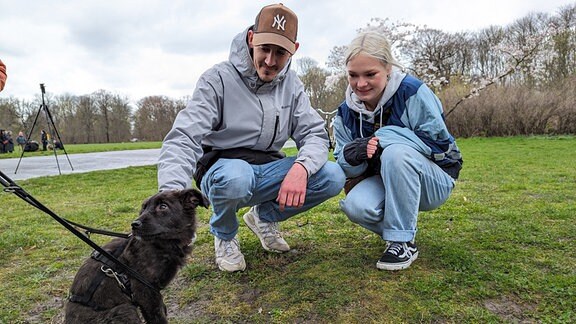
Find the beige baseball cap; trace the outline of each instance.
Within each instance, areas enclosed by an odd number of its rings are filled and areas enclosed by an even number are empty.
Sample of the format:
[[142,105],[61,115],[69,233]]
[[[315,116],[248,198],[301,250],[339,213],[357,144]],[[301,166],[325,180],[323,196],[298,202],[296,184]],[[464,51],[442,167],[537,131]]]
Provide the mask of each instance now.
[[258,45],[271,44],[280,46],[292,54],[294,54],[296,47],[295,43],[297,38],[298,20],[295,13],[281,3],[266,6],[262,8],[260,12],[256,17],[254,28],[253,45]]

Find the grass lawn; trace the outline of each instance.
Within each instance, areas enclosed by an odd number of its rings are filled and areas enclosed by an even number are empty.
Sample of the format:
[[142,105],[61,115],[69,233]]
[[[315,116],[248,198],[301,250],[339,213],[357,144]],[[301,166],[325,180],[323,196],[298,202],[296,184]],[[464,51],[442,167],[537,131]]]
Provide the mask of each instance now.
[[[262,249],[258,240],[241,221],[239,236],[248,266],[244,273],[221,273],[214,262],[213,238],[208,231],[209,211],[198,208],[198,238],[192,256],[175,281],[163,292],[171,323],[255,322],[260,323],[406,323],[423,322],[446,323],[571,323],[576,322],[576,139],[572,136],[555,137],[474,138],[458,140],[466,162],[453,195],[440,209],[420,213],[417,240],[420,257],[409,269],[398,272],[378,271],[374,265],[384,249],[384,242],[373,234],[350,222],[337,206],[340,195],[280,225],[293,251],[283,254],[270,254]],[[91,252],[89,247],[51,218],[12,194],[1,193],[0,202],[0,323],[41,323],[61,321],[62,306],[74,275],[81,263]],[[127,233],[131,220],[136,218],[141,202],[156,191],[156,168],[152,166],[26,180],[19,183],[25,190],[62,217],[90,226]],[[93,239],[101,244],[111,239],[93,234]]]
[[[127,150],[146,149],[151,149],[160,148],[162,143],[160,142],[127,142],[123,143],[113,143],[91,144],[66,144],[65,147],[66,153],[70,154],[109,151]],[[43,151],[39,150],[35,152],[26,152],[22,155],[20,149],[17,145],[12,153],[0,154],[0,159],[13,158],[19,158],[22,156],[23,158],[35,156],[51,156],[55,153],[51,150]],[[64,150],[57,150],[57,154],[64,154]]]

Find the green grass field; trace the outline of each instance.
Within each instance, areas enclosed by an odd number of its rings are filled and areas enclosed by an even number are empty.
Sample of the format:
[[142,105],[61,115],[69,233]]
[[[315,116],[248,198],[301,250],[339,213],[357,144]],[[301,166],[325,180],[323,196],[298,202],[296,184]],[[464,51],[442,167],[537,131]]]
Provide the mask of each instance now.
[[[465,162],[457,187],[448,202],[437,210],[420,213],[417,240],[420,257],[409,269],[398,272],[377,271],[375,264],[385,245],[378,237],[350,222],[338,207],[339,196],[280,225],[293,250],[282,255],[265,253],[257,239],[241,221],[239,236],[248,267],[244,273],[221,273],[214,262],[213,238],[208,231],[209,211],[198,208],[198,238],[192,256],[175,281],[163,292],[171,323],[411,323],[418,322],[451,323],[572,323],[576,320],[576,139],[572,136],[556,137],[473,138],[458,140]],[[62,306],[75,272],[91,251],[89,247],[51,218],[12,194],[1,193],[0,201],[0,323],[45,323],[62,321]],[[113,231],[128,232],[131,220],[136,218],[141,202],[156,191],[156,168],[152,166],[34,179],[18,182],[25,190],[62,217],[87,225]],[[95,234],[92,238],[101,245],[110,239]]]
[[[65,145],[65,151],[61,150],[55,151],[58,155],[66,153],[69,154],[83,153],[96,152],[141,149],[152,149],[161,147],[161,142],[127,142],[125,143],[113,143],[91,144],[69,144]],[[27,157],[40,156],[50,156],[54,155],[54,151],[50,150],[44,151],[39,150],[35,152],[24,152],[23,156],[19,147],[15,147],[15,150],[11,153],[0,154],[0,159]]]

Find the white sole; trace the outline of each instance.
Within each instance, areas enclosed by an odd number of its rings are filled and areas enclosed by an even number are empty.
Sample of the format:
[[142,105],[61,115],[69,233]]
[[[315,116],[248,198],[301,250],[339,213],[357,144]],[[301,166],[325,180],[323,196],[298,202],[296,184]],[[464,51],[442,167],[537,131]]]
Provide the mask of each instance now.
[[395,271],[407,269],[417,258],[419,252],[416,252],[412,257],[411,259],[405,262],[396,264],[390,264],[377,262],[376,267],[381,270]]
[[220,265],[224,262],[217,263],[218,267],[221,271],[228,272],[244,271],[246,268],[246,266],[245,261],[242,261],[236,266],[232,269],[227,269],[223,267]]
[[284,253],[288,251],[284,251],[273,249],[267,246],[265,241],[263,237],[261,237],[260,233],[257,228],[256,224],[252,222],[253,219],[246,214],[242,217],[244,221],[248,227],[259,239],[263,248],[267,251],[269,252],[280,253]]

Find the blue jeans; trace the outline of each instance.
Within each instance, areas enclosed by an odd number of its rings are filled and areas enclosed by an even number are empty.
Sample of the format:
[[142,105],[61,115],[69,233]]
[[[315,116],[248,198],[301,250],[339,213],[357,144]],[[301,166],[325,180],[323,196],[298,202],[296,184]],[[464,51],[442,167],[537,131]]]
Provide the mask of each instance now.
[[210,232],[219,238],[225,240],[231,240],[237,233],[239,226],[236,213],[240,208],[258,205],[258,211],[261,219],[268,222],[280,222],[307,210],[340,193],[345,181],[345,176],[339,165],[329,161],[316,173],[309,177],[304,206],[300,208],[286,207],[282,213],[276,201],[282,181],[294,163],[295,157],[287,157],[282,159],[261,165],[253,165],[239,159],[219,159],[208,171],[204,176],[201,183],[201,190],[209,198],[213,211],[210,221]]
[[356,185],[340,203],[341,208],[351,221],[377,234],[387,241],[407,242],[413,240],[416,234],[418,212],[435,209],[444,203],[449,197],[455,184],[454,180],[438,166],[413,148],[405,145],[390,145],[383,152],[381,156],[381,174],[364,179]]

